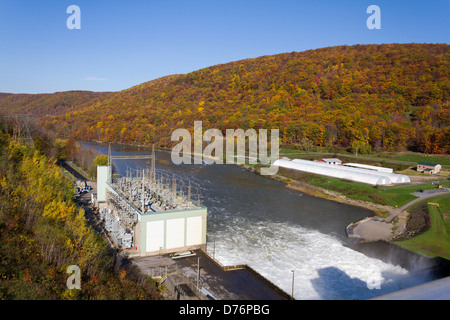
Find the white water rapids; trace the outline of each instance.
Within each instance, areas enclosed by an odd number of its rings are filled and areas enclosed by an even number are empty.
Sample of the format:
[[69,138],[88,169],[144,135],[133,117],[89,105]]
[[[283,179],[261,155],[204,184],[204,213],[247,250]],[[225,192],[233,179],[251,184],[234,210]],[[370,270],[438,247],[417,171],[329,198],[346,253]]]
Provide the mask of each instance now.
[[386,263],[378,259],[368,257],[361,253],[344,246],[339,240],[330,235],[323,234],[315,230],[285,223],[247,223],[241,219],[225,230],[215,235],[215,247],[213,241],[208,242],[208,252],[225,265],[247,264],[278,286],[288,294],[292,293],[292,281],[294,281],[294,299],[324,299],[328,300],[343,299],[367,299],[431,280],[426,276],[416,276],[401,267]]
[[[201,191],[201,202],[208,210],[207,251],[223,265],[247,264],[290,295],[292,291],[292,283],[294,279],[294,299],[318,299],[329,300],[366,299],[433,280],[429,272],[416,272],[368,256],[344,245],[345,238],[344,229],[348,224],[362,219],[371,213],[362,209],[304,195],[288,189],[281,183],[249,172],[236,166],[218,165],[209,166],[205,165],[159,165],[157,169],[180,176],[200,185]],[[125,174],[127,167],[146,166],[146,161],[127,160],[118,162],[115,167],[116,172]],[[149,151],[123,146],[113,146],[113,155],[144,153]],[[92,147],[107,155],[107,145],[86,143],[87,147]],[[159,159],[171,160],[168,152],[161,152],[156,154]],[[409,264],[420,269],[420,264],[409,257]]]

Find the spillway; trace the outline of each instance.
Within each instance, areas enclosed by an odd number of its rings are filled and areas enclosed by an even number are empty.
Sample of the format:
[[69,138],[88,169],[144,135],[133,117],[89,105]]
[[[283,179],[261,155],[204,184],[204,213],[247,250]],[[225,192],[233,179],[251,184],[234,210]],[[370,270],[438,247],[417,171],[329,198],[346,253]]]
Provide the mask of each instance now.
[[[386,262],[379,258],[370,256],[348,247],[348,240],[345,235],[345,227],[352,222],[360,220],[373,214],[368,210],[308,196],[286,188],[284,184],[249,172],[239,167],[231,165],[163,165],[160,169],[184,177],[199,184],[201,189],[201,201],[208,209],[207,251],[224,265],[247,264],[290,294],[294,269],[294,295],[296,299],[366,299],[433,280],[434,276],[429,272]],[[122,161],[115,171],[125,173],[127,167],[145,166],[145,161]],[[148,150],[114,145],[114,153],[131,153],[148,152]],[[157,158],[166,161],[170,160],[170,152],[158,152]],[[103,153],[107,153],[107,145],[88,144]],[[415,261],[410,265],[418,265]]]

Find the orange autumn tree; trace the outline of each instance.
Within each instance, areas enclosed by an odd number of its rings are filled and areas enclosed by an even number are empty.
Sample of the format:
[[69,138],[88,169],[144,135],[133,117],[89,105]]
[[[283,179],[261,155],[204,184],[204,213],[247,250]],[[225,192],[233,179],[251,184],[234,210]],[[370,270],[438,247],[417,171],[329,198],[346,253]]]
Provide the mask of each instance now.
[[[49,112],[47,117],[36,110],[36,99],[17,97],[21,104],[15,102],[14,95],[0,95],[0,105],[6,110],[15,110],[35,112],[46,126],[61,135],[81,139],[140,144],[156,144],[162,147],[171,147],[170,134],[177,128],[191,129],[195,120],[203,121],[205,129],[213,127],[221,130],[253,127],[259,125],[267,129],[280,128],[281,137],[286,144],[297,144],[303,139],[309,139],[315,145],[335,146],[351,148],[352,141],[359,140],[352,135],[351,125],[368,128],[368,143],[371,150],[407,150],[437,153],[450,153],[448,140],[450,88],[450,46],[446,44],[384,44],[370,45],[340,46],[254,58],[209,67],[183,75],[173,75],[147,82],[113,94],[80,96],[84,93],[71,94],[71,106],[80,101],[75,108],[61,107],[58,112]],[[313,132],[305,131],[305,138],[299,128],[305,126],[318,129]],[[52,98],[54,103],[65,95],[57,95]]]

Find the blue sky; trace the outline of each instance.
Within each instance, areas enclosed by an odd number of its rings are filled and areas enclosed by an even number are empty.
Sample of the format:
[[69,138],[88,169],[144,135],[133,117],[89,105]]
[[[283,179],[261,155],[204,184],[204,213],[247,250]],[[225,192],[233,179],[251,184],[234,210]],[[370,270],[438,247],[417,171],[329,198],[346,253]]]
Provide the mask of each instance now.
[[[393,0],[327,0],[323,1],[303,0],[239,0],[158,0],[0,0],[0,92],[23,93],[47,93],[70,90],[119,91],[166,75],[186,73],[213,65],[254,57],[340,45],[379,43],[450,43],[450,0],[417,1]],[[366,21],[370,15],[366,13],[367,7],[373,4],[381,8],[381,30],[369,30],[366,26]],[[69,30],[65,24],[70,15],[66,11],[70,5],[77,5],[81,10],[81,30]]]

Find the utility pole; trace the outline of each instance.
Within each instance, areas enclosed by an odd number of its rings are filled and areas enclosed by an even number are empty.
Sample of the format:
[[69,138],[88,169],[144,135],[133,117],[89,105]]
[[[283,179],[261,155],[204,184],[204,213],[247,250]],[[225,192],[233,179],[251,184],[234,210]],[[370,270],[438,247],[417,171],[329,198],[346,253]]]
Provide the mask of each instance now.
[[198,257],[197,272],[197,290],[199,290],[199,286],[200,270],[200,257]]
[[213,233],[214,236],[213,241],[213,260],[215,260],[215,247],[216,235],[214,231],[214,235]]
[[143,169],[142,182],[142,211],[144,214],[145,210],[145,169]]
[[111,164],[112,166],[111,151],[111,143],[109,143],[108,150],[108,160],[107,164],[108,168],[108,182],[112,182],[112,169]]
[[155,182],[156,178],[156,164],[155,151],[155,147],[153,143],[152,146],[152,153],[151,162],[152,160],[151,169],[151,181],[154,182]]
[[292,300],[294,300],[294,270],[291,270],[292,274]]

